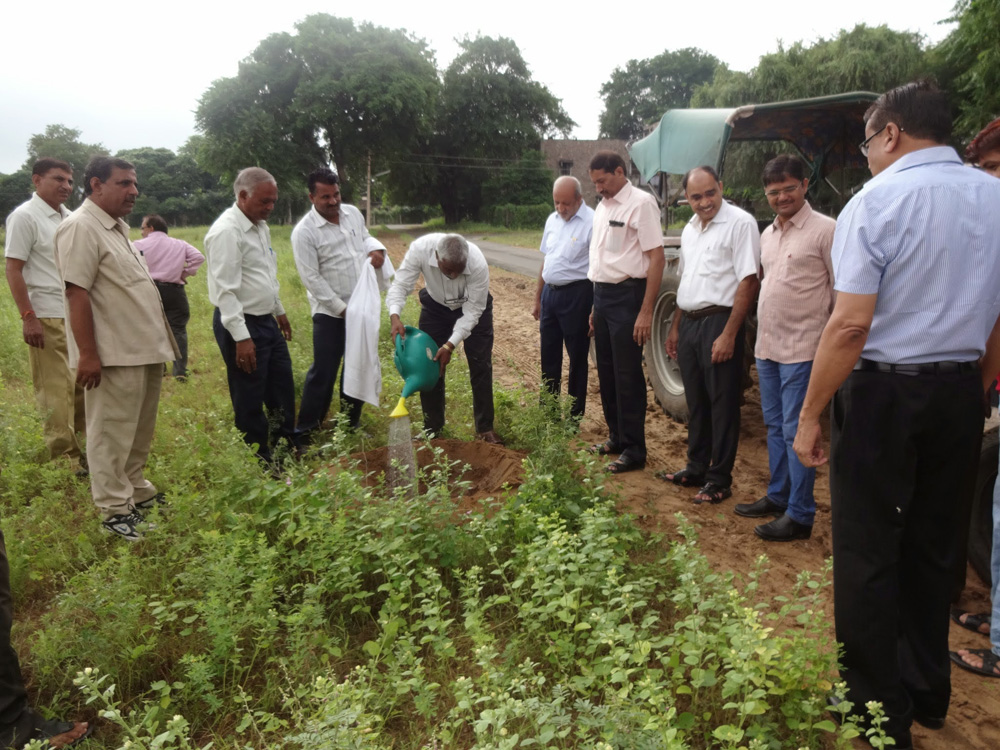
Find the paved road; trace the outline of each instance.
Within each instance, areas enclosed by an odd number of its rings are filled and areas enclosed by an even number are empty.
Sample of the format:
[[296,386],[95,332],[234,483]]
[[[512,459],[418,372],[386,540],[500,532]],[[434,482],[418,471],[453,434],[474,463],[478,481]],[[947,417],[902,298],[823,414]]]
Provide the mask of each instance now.
[[511,246],[485,240],[481,236],[469,235],[467,238],[481,249],[490,265],[537,279],[540,270],[542,265],[543,257],[539,249],[529,249]]
[[[542,263],[543,256],[538,249],[527,249],[484,240],[482,235],[469,234],[464,236],[479,247],[483,252],[490,265],[537,279]],[[389,225],[388,228],[395,231],[408,233],[415,237],[426,232],[420,225]]]

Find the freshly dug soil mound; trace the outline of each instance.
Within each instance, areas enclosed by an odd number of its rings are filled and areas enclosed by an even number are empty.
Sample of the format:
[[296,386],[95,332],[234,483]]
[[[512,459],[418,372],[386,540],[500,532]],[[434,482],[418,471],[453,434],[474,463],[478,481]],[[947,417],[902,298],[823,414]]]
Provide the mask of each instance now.
[[[453,498],[462,501],[460,505],[490,497],[499,497],[506,487],[516,488],[523,480],[522,461],[525,454],[503,447],[478,441],[470,442],[447,439],[436,439],[429,444],[444,454],[438,463],[448,465],[449,482],[455,487]],[[380,481],[389,469],[389,447],[381,447],[364,453],[355,454],[350,457],[359,462],[361,470],[366,474],[368,483],[374,485]],[[426,444],[414,444],[418,471],[426,469],[435,462],[435,452],[428,448]],[[425,488],[421,482],[420,490],[424,492]]]

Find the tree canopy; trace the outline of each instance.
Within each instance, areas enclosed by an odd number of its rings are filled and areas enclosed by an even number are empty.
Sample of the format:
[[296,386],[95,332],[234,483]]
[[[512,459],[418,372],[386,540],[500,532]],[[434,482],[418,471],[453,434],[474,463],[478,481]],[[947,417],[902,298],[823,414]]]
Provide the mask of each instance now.
[[777,52],[762,56],[757,66],[748,73],[734,72],[722,67],[717,70],[711,82],[699,88],[692,98],[692,107],[725,107],[819,96],[861,90],[879,93],[912,80],[930,71],[921,36],[915,33],[894,31],[885,26],[873,27],[860,24],[849,30],[842,30],[833,39],[821,39],[810,46],[799,41],[787,48],[781,45]]
[[655,57],[643,60],[630,60],[624,68],[616,68],[609,79],[601,88],[600,93],[604,101],[604,109],[600,117],[600,137],[634,140],[643,136],[647,125],[656,122],[667,109],[688,107],[695,88],[710,81],[721,64],[716,57],[697,48],[686,48],[674,51],[666,51]]
[[424,42],[401,30],[394,30],[317,13],[296,24],[295,33],[277,33],[265,38],[240,66],[236,77],[215,81],[201,99],[195,118],[206,138],[204,152],[209,167],[231,178],[241,167],[256,165],[272,171],[282,188],[302,192],[306,174],[323,164],[334,164],[342,178],[346,196],[371,153],[374,168],[380,169],[392,159],[416,149],[430,131],[438,82],[433,57]]
[[957,113],[955,124],[955,136],[966,142],[1000,113],[1000,4],[994,0],[959,0],[954,9],[954,19],[959,24],[934,51],[933,56],[938,66],[938,75],[943,86],[951,91],[953,104]]
[[505,166],[518,161],[526,151],[537,149],[540,139],[558,133],[566,135],[575,124],[564,111],[559,100],[543,85],[534,81],[517,45],[509,38],[478,37],[460,41],[461,51],[445,72],[433,138],[428,140],[422,160],[426,174],[434,176],[435,190],[447,221],[452,222],[467,218],[477,218],[483,203],[482,185]]

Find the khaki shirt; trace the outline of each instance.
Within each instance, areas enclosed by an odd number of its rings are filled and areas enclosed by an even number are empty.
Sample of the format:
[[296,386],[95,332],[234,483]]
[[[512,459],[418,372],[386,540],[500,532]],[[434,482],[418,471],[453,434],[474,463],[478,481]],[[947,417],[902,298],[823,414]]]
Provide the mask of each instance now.
[[[56,262],[64,283],[71,283],[88,291],[93,317],[98,355],[103,366],[131,366],[153,364],[175,360],[180,356],[163,310],[159,294],[140,253],[135,250],[128,238],[129,229],[126,222],[112,218],[89,198],[60,225],[55,237]],[[77,367],[79,351],[74,335],[68,335],[70,366]],[[67,313],[67,330],[72,327]]]

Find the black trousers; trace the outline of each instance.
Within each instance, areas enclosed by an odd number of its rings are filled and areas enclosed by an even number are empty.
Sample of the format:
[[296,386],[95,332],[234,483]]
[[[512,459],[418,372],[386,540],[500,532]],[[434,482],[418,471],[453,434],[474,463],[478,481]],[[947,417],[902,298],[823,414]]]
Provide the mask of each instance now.
[[273,316],[243,315],[256,349],[256,370],[249,374],[238,368],[235,360],[236,342],[222,324],[220,312],[216,307],[213,318],[213,330],[227,369],[227,376],[236,425],[249,445],[257,444],[257,455],[262,461],[272,462],[272,448],[279,439],[286,438],[293,446],[296,441],[294,433],[295,416],[294,403],[295,395],[291,360],[287,345]]
[[[463,343],[468,365],[473,404],[473,411],[476,433],[493,431],[494,415],[492,372],[492,353],[494,337],[493,324],[493,295],[488,295],[487,305],[477,324]],[[419,293],[421,308],[418,327],[430,336],[440,348],[453,333],[454,326],[462,314],[461,308],[453,310],[434,301],[426,290],[422,289]],[[439,434],[445,423],[445,378],[441,377],[433,390],[420,392],[421,405],[424,417],[424,429],[433,436]]]
[[706,480],[728,488],[732,482],[732,472],[738,447],[740,424],[740,397],[742,388],[745,335],[743,325],[737,332],[733,355],[727,362],[712,364],[711,353],[713,343],[723,331],[728,321],[728,314],[718,314],[696,319],[683,316],[680,323],[677,360],[681,373],[689,413],[687,470],[705,476]]
[[333,390],[339,371],[341,371],[340,403],[342,410],[348,415],[350,427],[355,429],[360,421],[363,402],[348,396],[343,392],[343,375],[341,365],[345,350],[346,332],[344,319],[317,313],[313,318],[313,346],[314,360],[305,378],[296,431],[301,440],[307,440],[310,433],[321,427],[329,411]]
[[27,706],[27,695],[24,685],[17,654],[10,641],[13,618],[13,606],[9,567],[2,530],[0,533],[0,731],[18,723]]
[[633,340],[634,326],[644,298],[646,286],[646,279],[630,279],[618,284],[595,283],[593,314],[597,370],[604,417],[609,429],[609,441],[621,449],[623,456],[645,463],[647,457],[644,424],[647,402],[645,377],[642,366],[642,348]]
[[187,376],[188,344],[186,326],[190,318],[190,308],[184,285],[160,282],[155,282],[160,294],[167,320],[178,346],[180,353],[180,359],[173,361],[172,373],[174,377],[183,377]]
[[572,401],[571,416],[582,417],[585,412],[588,372],[589,338],[589,318],[593,305],[593,283],[587,279],[560,286],[544,285],[541,298],[540,331],[541,371],[543,383],[552,394],[558,395],[561,387],[563,349],[564,343],[569,361],[567,392]]
[[982,433],[982,389],[979,373],[916,376],[856,371],[850,375],[833,400],[830,475],[831,492],[836,636],[844,645],[842,674],[855,707],[873,699],[884,703],[887,733],[906,745],[914,712],[929,717],[945,717],[950,699],[950,665],[948,653],[949,609],[956,565],[966,565],[959,557],[959,537],[968,532],[961,522],[972,499]]

